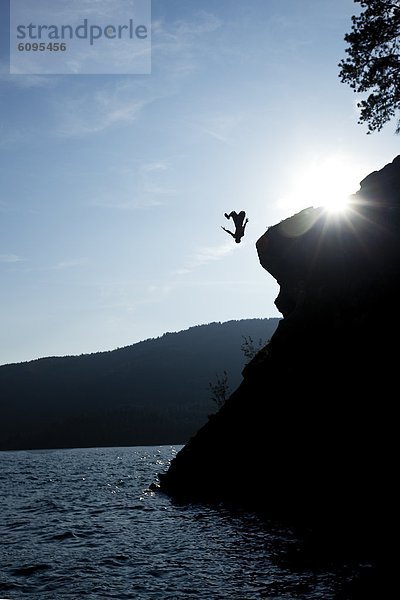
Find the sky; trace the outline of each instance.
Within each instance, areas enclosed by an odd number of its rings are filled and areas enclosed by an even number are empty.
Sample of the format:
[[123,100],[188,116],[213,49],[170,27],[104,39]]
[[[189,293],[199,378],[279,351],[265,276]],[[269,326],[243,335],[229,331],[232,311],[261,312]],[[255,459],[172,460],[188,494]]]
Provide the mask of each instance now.
[[[399,152],[400,140],[391,121],[381,132],[366,136],[366,127],[358,125],[357,96],[338,79],[338,66],[346,46],[343,38],[358,7],[350,0],[152,0],[152,72],[142,75],[9,75],[7,51],[9,19],[6,0],[0,2],[0,364],[24,361],[46,356],[60,356],[110,350],[163,334],[214,321],[281,316],[274,305],[279,285],[259,264],[255,244],[267,228],[306,206],[323,204],[324,197],[355,193],[363,177],[393,160]],[[230,227],[223,213],[244,210],[250,220],[242,244],[237,244],[220,227]]]

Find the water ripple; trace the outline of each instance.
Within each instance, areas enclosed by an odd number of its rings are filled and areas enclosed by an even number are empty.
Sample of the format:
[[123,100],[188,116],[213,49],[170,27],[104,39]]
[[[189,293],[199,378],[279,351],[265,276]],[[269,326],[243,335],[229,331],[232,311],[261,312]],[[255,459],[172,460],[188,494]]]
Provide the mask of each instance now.
[[0,593],[11,600],[99,599],[138,600],[256,600],[332,600],[343,576],[334,570],[293,571],[278,564],[276,558],[282,547],[294,538],[289,530],[262,523],[255,515],[238,513],[225,508],[174,504],[165,496],[148,490],[161,468],[166,468],[178,449],[173,447],[68,450],[0,453],[2,514]]

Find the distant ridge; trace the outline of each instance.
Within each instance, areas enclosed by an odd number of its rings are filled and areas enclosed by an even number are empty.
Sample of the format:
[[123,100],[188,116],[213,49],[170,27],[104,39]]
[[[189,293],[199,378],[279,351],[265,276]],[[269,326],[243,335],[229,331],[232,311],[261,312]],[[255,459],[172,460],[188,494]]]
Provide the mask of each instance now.
[[184,443],[206,422],[208,415],[217,410],[210,398],[209,382],[215,382],[216,374],[227,370],[231,391],[239,384],[245,360],[241,348],[244,336],[251,336],[257,344],[260,339],[266,342],[277,328],[279,318],[242,320],[196,326],[177,333],[166,333],[161,337],[144,341],[112,351],[76,356],[43,358],[27,362],[0,366],[0,450],[72,447],[113,446]]

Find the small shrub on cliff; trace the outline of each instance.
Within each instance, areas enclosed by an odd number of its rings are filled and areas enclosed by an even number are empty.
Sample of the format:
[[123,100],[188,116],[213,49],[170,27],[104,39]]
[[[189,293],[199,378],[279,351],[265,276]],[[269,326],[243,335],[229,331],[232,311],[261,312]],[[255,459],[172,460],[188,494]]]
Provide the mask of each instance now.
[[246,360],[246,366],[256,355],[264,346],[267,342],[263,342],[262,338],[259,338],[258,343],[255,343],[251,336],[242,336],[243,340],[241,347],[243,353]]
[[229,395],[228,373],[224,370],[223,375],[216,374],[216,381],[213,383],[209,383],[209,387],[211,392],[211,398],[216,404],[220,409],[227,399]]
[[[227,373],[224,369],[222,376],[216,373],[216,378],[214,383],[209,383],[209,387],[212,401],[216,403],[217,407],[221,408],[229,396],[230,392]],[[249,363],[266,344],[260,337],[257,344],[250,335],[248,336],[242,336],[243,340],[241,347],[243,353],[246,360],[245,365]]]

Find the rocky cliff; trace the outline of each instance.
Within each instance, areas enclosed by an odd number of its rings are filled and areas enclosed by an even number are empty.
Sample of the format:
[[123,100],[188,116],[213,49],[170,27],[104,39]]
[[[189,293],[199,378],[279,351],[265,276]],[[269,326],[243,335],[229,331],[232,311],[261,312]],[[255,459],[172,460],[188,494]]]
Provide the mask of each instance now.
[[345,213],[333,215],[320,208],[309,208],[269,229],[256,243],[261,264],[280,284],[280,293],[275,303],[284,316],[270,342],[244,370],[242,383],[222,408],[181,451],[161,479],[161,489],[178,498],[215,502],[223,501],[260,510],[267,516],[313,527],[342,539],[345,546],[353,542],[369,552],[374,551],[382,534],[390,528],[394,512],[394,490],[398,352],[400,322],[398,306],[400,273],[400,156],[383,169],[368,176],[352,199],[351,209]]

